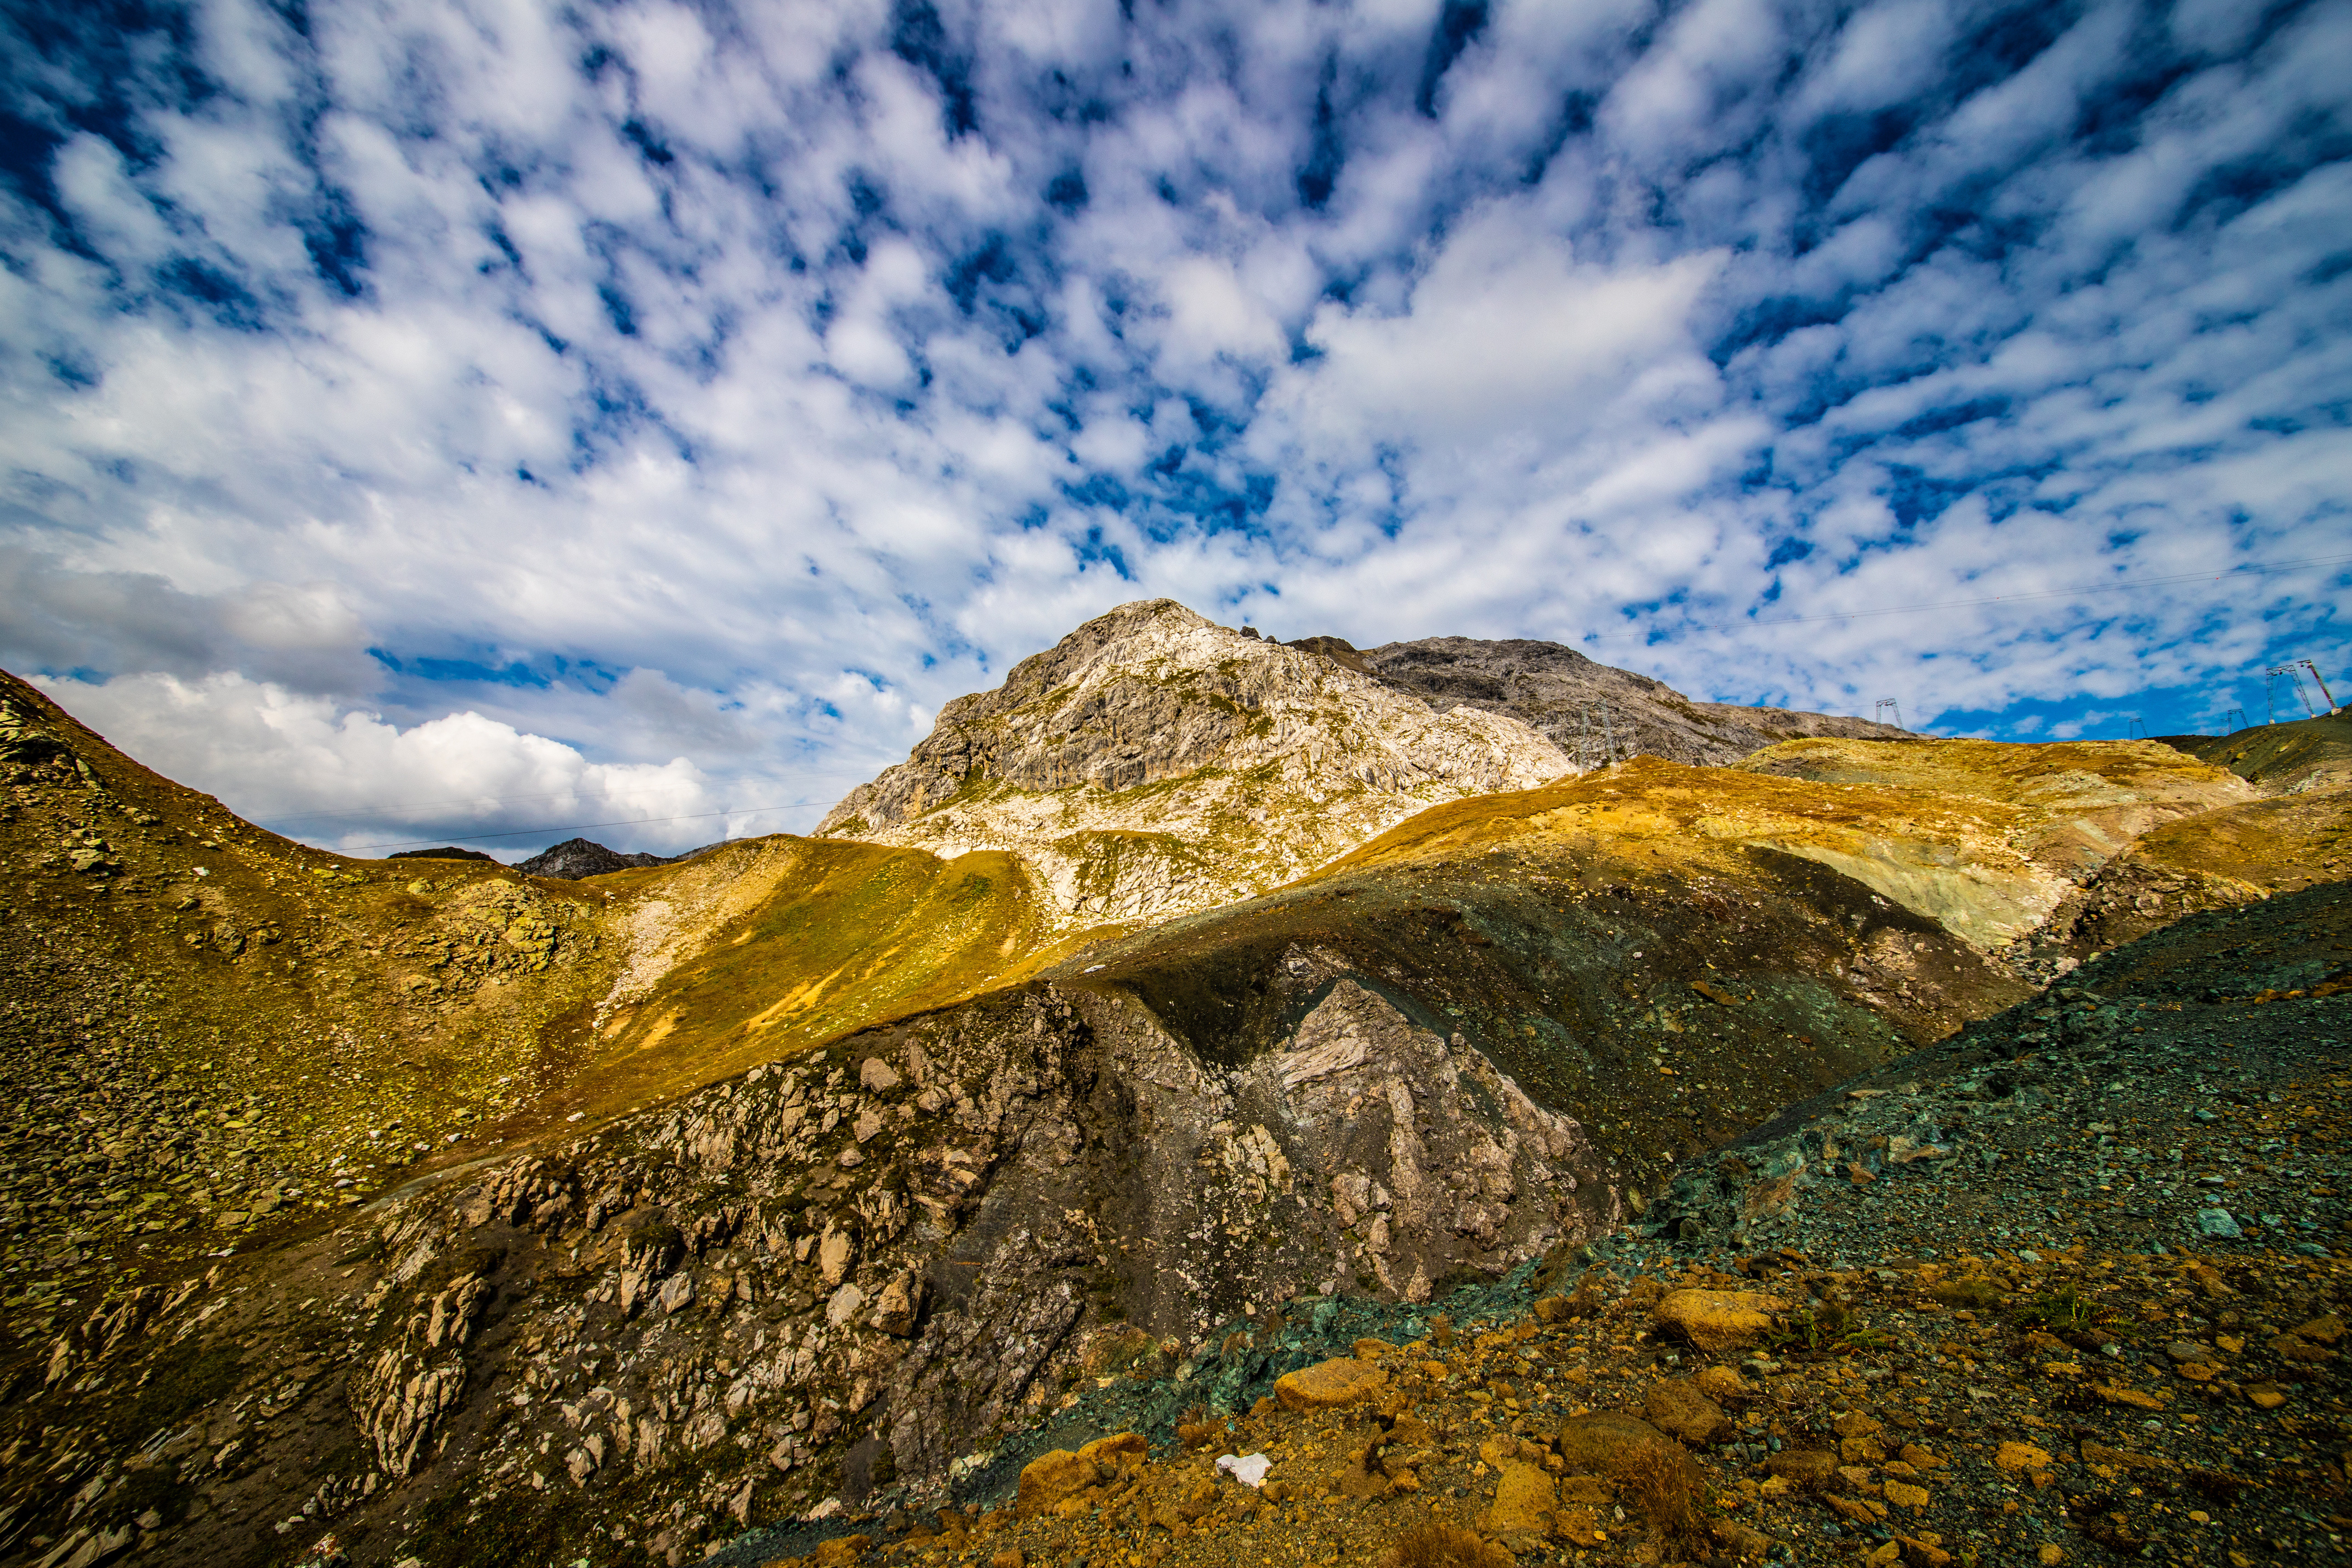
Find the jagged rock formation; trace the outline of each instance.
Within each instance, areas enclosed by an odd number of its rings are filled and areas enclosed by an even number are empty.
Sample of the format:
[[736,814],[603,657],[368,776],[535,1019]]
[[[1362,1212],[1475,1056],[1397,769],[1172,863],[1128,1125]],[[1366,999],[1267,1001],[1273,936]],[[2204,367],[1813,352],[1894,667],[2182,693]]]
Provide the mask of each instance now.
[[616,871],[666,864],[672,858],[643,852],[623,853],[583,837],[574,837],[550,847],[539,854],[517,863],[516,869],[532,876],[575,880]]
[[1421,698],[1440,712],[1465,704],[1519,720],[1545,735],[1585,768],[1609,761],[1643,753],[1694,765],[1723,765],[1781,741],[1808,736],[1901,740],[1906,731],[1863,720],[1795,710],[1694,701],[1652,678],[1598,663],[1570,647],[1532,639],[1484,640],[1447,637],[1389,644],[1361,652],[1336,637],[1310,637],[1295,643]]
[[1066,925],[1145,921],[1227,903],[1286,881],[1433,803],[1538,784],[1571,770],[1566,754],[1515,720],[1459,704],[1442,712],[1336,661],[1214,625],[1170,600],[1128,605],[1083,626],[1052,649],[1018,663],[999,689],[952,700],[908,761],[854,791],[819,825],[819,835],[916,847],[947,858],[983,848],[1017,854]]

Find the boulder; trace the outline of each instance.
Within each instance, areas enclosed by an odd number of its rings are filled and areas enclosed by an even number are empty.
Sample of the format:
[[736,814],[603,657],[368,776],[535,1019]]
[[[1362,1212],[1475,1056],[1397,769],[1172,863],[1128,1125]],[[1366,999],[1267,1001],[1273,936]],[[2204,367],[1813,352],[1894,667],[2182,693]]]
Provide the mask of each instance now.
[[1514,1459],[1501,1462],[1494,1499],[1476,1528],[1516,1552],[1539,1544],[1550,1531],[1556,1508],[1553,1479],[1535,1465]]
[[1144,1439],[1138,1434],[1127,1433],[1095,1440],[1076,1452],[1056,1448],[1040,1456],[1023,1469],[1018,1480],[1016,1512],[1024,1520],[1045,1513],[1059,1502],[1099,1482],[1119,1475],[1139,1464],[1148,1448]]
[[1773,1313],[1788,1310],[1786,1301],[1757,1292],[1686,1289],[1671,1291],[1659,1300],[1653,1312],[1654,1322],[1710,1354],[1748,1343],[1773,1325]]
[[1841,1461],[1838,1453],[1821,1449],[1787,1449],[1766,1458],[1765,1467],[1769,1474],[1781,1477],[1793,1483],[1813,1490],[1822,1489],[1837,1479]]
[[1644,1420],[1617,1413],[1601,1413],[1567,1419],[1560,1428],[1556,1446],[1570,1469],[1593,1472],[1612,1479],[1622,1475],[1645,1449],[1666,1450],[1679,1456],[1682,1451],[1671,1437]]
[[1653,1425],[1686,1443],[1702,1446],[1724,1440],[1732,1436],[1733,1425],[1721,1407],[1690,1378],[1676,1378],[1652,1386],[1645,1402],[1644,1414]]
[[1389,1383],[1387,1372],[1375,1363],[1349,1357],[1330,1360],[1282,1375],[1275,1384],[1275,1395],[1287,1409],[1301,1411],[1346,1405],[1373,1396]]

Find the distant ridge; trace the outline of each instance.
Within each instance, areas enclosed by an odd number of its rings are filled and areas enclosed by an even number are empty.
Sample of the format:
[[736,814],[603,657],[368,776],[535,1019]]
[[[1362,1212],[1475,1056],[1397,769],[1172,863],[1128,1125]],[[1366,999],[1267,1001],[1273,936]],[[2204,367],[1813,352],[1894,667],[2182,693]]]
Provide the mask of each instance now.
[[1696,701],[1652,678],[1600,663],[1564,645],[1532,639],[1485,640],[1456,637],[1433,637],[1358,650],[1341,637],[1312,637],[1286,645],[1318,653],[1424,701],[1440,713],[1464,705],[1516,719],[1549,739],[1583,767],[1646,753],[1689,765],[1725,766],[1769,745],[1801,737],[1886,740],[1909,739],[1909,731],[1865,720],[1800,710]]
[[451,859],[482,861],[495,863],[494,858],[483,852],[452,846],[399,851],[386,857],[391,859]]
[[555,845],[517,865],[517,868],[529,875],[564,879],[579,879],[621,870],[662,865],[685,857],[666,857],[641,852],[621,853],[593,841],[576,837]]

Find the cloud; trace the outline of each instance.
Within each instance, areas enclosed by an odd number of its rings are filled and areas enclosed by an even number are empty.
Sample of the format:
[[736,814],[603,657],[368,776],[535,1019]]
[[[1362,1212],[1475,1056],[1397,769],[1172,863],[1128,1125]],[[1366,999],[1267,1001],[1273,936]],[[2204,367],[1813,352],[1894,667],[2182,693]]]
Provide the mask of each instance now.
[[463,824],[459,836],[494,845],[509,826],[576,820],[584,816],[670,818],[636,837],[677,847],[724,836],[705,776],[682,756],[662,764],[599,764],[562,743],[527,733],[468,710],[404,729],[375,716],[227,673],[193,682],[164,675],[121,677],[96,686],[45,680],[47,691],[123,749],[179,773],[216,782],[263,823],[328,846],[361,853],[446,836],[446,824]]
[[[1435,5],[961,5],[833,0],[792,8],[387,0],[313,10],[303,30],[254,0],[209,0],[176,29],[73,13],[0,20],[0,93],[20,131],[0,200],[0,654],[242,809],[276,808],[291,783],[352,807],[379,764],[411,795],[485,800],[483,781],[687,766],[710,808],[837,793],[905,751],[940,705],[1115,602],[1160,592],[1283,635],[1623,637],[1582,646],[1707,696],[1854,707],[1895,694],[1916,721],[2044,734],[2140,703],[2179,729],[2245,704],[2244,674],[2291,652],[2341,663],[2340,568],[2211,581],[2232,566],[2327,557],[2344,537],[2347,293],[2347,7],[2198,0],[2168,14],[1932,1]],[[2079,587],[2102,592],[1825,623],[1793,616]],[[2109,595],[2114,582],[2196,573],[2206,579]],[[604,774],[561,778],[586,810]]]

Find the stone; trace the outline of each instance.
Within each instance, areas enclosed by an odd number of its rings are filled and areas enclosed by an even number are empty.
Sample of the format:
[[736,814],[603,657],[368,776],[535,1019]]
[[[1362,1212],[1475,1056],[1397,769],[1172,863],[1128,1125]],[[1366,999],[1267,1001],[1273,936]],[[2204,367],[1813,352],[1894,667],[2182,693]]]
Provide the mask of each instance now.
[[2346,1327],[2341,1318],[2332,1312],[2314,1319],[2289,1331],[2295,1337],[2332,1348],[2345,1336]]
[[1598,1510],[1590,1506],[1563,1507],[1557,1514],[1555,1528],[1559,1536],[1573,1545],[1582,1548],[1593,1547],[1605,1542],[1606,1536]]
[[2287,1395],[2284,1391],[2274,1384],[2263,1383],[2245,1385],[2243,1392],[2248,1401],[2258,1407],[2266,1410],[2275,1409],[2285,1404]]
[[2037,1552],[2037,1561],[2044,1568],[2056,1568],[2064,1561],[2065,1553],[2062,1548],[2054,1544],[2045,1543],[2039,1547]]
[[1613,1479],[1625,1473],[1645,1450],[1664,1450],[1679,1456],[1682,1451],[1675,1440],[1644,1420],[1615,1413],[1598,1413],[1569,1419],[1562,1424],[1557,1440],[1557,1449],[1569,1468],[1591,1471]]
[[1555,1502],[1553,1479],[1535,1465],[1517,1460],[1505,1460],[1499,1468],[1495,1496],[1477,1528],[1510,1547],[1517,1538],[1530,1538],[1536,1543],[1549,1531]]
[[2241,1238],[2243,1233],[2232,1215],[2226,1209],[2211,1208],[2197,1211],[2195,1220],[2199,1234],[2208,1237],[2226,1239]]
[[1994,1456],[1994,1462],[2000,1470],[2012,1474],[2021,1472],[2049,1469],[2053,1461],[2052,1455],[2045,1449],[2033,1445],[2014,1441],[2003,1441]]
[[1757,1292],[1685,1289],[1670,1291],[1658,1301],[1653,1311],[1654,1322],[1712,1354],[1752,1342],[1773,1325],[1773,1313],[1787,1310],[1785,1301]]
[[1021,1548],[1012,1547],[998,1551],[992,1559],[992,1568],[1025,1568],[1026,1557]]
[[1888,1501],[1916,1511],[1925,1510],[1930,1503],[1930,1495],[1926,1489],[1902,1481],[1889,1479],[1883,1484],[1882,1492]]
[[1703,1393],[1716,1400],[1743,1397],[1754,1393],[1753,1388],[1736,1368],[1722,1364],[1713,1364],[1703,1369],[1694,1375],[1694,1384]]
[[1769,1457],[1764,1464],[1769,1474],[1786,1478],[1790,1482],[1819,1491],[1836,1479],[1840,1466],[1840,1455],[1826,1450],[1790,1448]]
[[864,1293],[853,1283],[843,1283],[828,1299],[825,1310],[826,1321],[831,1326],[839,1327],[851,1321],[865,1301]]
[[1728,1438],[1734,1426],[1717,1403],[1702,1392],[1693,1379],[1675,1378],[1653,1385],[1645,1400],[1643,1415],[1656,1427],[1693,1446],[1704,1446]]
[[2154,1395],[2122,1385],[2101,1382],[2092,1384],[2092,1391],[2107,1403],[2150,1411],[2164,1409],[2163,1400]]
[[1275,1396],[1288,1409],[1298,1411],[1347,1405],[1377,1394],[1389,1382],[1388,1374],[1380,1365],[1349,1357],[1329,1360],[1284,1374],[1275,1382]]
[[1094,1465],[1073,1450],[1053,1449],[1033,1460],[1023,1469],[1018,1479],[1016,1512],[1024,1519],[1043,1514],[1066,1499],[1097,1483],[1098,1478]]
[[1877,1464],[1888,1458],[1883,1446],[1874,1436],[1858,1436],[1841,1438],[1839,1447],[1839,1457],[1845,1464]]
[[811,1557],[817,1568],[844,1568],[859,1561],[872,1544],[871,1539],[864,1534],[852,1534],[828,1540],[819,1543]]
[[824,1283],[830,1287],[840,1284],[857,1256],[856,1244],[850,1234],[828,1223],[817,1247],[819,1271]]
[[859,1068],[859,1081],[861,1088],[869,1092],[879,1093],[897,1089],[903,1081],[899,1074],[879,1058],[866,1058]]
[[904,1338],[913,1334],[916,1324],[920,1278],[901,1275],[892,1279],[884,1288],[877,1299],[870,1320],[875,1327],[895,1337]]

